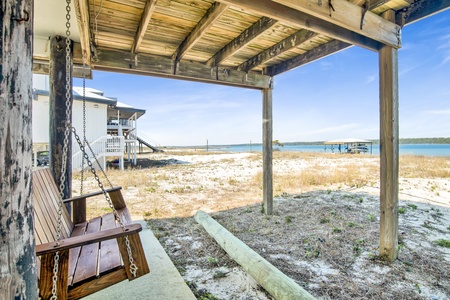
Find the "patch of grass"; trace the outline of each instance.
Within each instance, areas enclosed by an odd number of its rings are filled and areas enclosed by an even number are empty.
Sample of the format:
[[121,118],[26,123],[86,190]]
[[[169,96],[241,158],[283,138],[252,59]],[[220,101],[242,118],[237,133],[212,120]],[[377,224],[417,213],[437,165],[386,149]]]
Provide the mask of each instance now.
[[347,225],[349,227],[354,227],[357,225],[353,222],[348,222]]
[[292,223],[292,221],[294,217],[290,216],[286,216],[285,218],[285,222],[288,223]]
[[434,242],[434,243],[439,246],[447,248],[450,248],[450,240],[443,239],[439,239]]
[[213,257],[209,257],[207,258],[208,262],[209,263],[213,265],[218,266],[219,264],[219,259]]
[[404,207],[399,207],[398,212],[400,214],[405,214],[406,212],[406,208]]
[[320,224],[330,223],[330,219],[328,218],[322,218],[319,220]]
[[341,233],[342,231],[342,229],[338,227],[334,227],[333,229],[333,233]]
[[369,214],[368,217],[369,221],[374,222],[375,221],[375,217],[374,214]]
[[413,210],[417,210],[417,205],[413,204],[408,204],[407,206]]
[[220,270],[216,270],[213,276],[214,280],[215,279],[223,278],[227,276],[227,273]]

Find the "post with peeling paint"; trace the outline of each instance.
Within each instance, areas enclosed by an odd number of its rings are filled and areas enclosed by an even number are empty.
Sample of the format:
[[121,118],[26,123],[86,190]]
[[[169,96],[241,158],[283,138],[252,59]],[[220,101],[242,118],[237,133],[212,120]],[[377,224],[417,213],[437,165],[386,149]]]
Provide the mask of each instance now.
[[0,64],[0,239],[0,299],[37,299],[37,278],[32,197],[31,199],[32,143],[32,76],[33,0],[1,0],[0,5],[0,33],[2,37],[0,44],[1,59]]

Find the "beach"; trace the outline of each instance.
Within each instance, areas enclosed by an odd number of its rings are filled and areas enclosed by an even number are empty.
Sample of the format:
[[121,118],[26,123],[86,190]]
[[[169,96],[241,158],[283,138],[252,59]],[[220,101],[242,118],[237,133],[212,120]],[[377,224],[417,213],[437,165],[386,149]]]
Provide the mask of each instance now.
[[[450,159],[443,157],[427,157],[401,156],[399,186],[399,259],[390,265],[378,257],[379,215],[379,157],[369,155],[349,155],[314,153],[274,153],[274,215],[266,217],[262,204],[262,159],[260,153],[214,153],[197,150],[180,150],[162,153],[138,155],[138,167],[122,171],[110,169],[106,172],[112,183],[123,187],[123,194],[133,215],[145,218],[187,283],[200,299],[272,299],[217,244],[192,217],[199,210],[205,211],[237,237],[319,299],[450,299],[450,250],[444,241],[450,241]],[[91,215],[108,210],[104,199],[99,198],[89,204],[88,210]],[[85,190],[95,190],[94,180],[87,175]],[[79,174],[74,174],[74,196],[78,190]]]

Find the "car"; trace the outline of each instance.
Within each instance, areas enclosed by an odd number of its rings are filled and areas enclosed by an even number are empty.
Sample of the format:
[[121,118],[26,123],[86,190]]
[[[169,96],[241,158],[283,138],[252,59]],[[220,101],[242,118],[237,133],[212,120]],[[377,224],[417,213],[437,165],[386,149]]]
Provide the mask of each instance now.
[[49,151],[39,151],[36,153],[37,165],[38,166],[47,166],[49,163]]

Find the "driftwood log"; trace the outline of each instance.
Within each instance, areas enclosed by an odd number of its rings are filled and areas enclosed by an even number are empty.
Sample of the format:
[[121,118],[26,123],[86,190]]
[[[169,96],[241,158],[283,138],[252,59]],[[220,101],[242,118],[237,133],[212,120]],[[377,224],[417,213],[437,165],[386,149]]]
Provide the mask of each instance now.
[[241,241],[208,215],[202,211],[198,211],[195,216],[195,220],[203,227],[230,256],[268,292],[276,299],[297,300],[303,300],[316,299],[291,279]]

